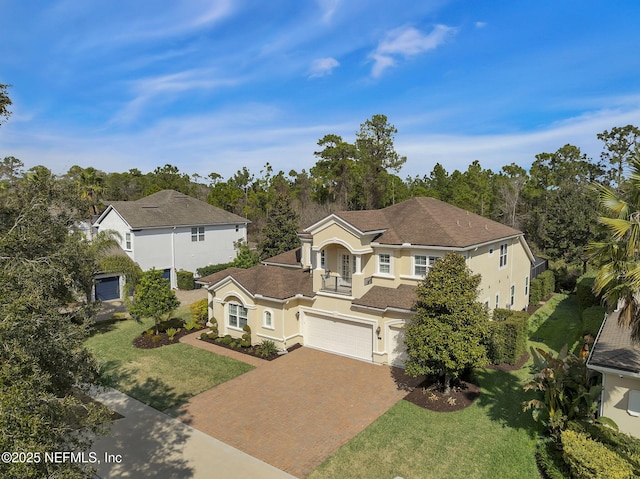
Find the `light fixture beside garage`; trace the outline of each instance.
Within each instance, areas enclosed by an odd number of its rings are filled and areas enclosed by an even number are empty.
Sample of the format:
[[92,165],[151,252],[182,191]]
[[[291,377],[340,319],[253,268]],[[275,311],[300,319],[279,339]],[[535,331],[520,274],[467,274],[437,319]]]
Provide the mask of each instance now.
[[380,335],[381,329],[381,328],[379,325],[376,330],[376,334],[378,339],[380,340],[382,339]]

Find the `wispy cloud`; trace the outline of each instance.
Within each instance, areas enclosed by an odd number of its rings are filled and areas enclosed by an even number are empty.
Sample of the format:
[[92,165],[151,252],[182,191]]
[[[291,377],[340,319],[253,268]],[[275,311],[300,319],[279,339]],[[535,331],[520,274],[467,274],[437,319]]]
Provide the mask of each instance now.
[[479,21],[475,22],[475,27],[478,28],[483,28],[487,26],[487,23],[482,21]]
[[196,90],[210,90],[225,87],[231,87],[239,84],[242,80],[229,78],[217,78],[214,71],[203,69],[195,69],[171,74],[145,78],[132,83],[131,90],[135,96],[131,101],[112,118],[111,123],[129,123],[133,121],[141,114],[143,109],[154,99],[161,97],[163,102],[170,102],[181,93]]
[[374,63],[371,74],[375,78],[380,77],[384,71],[391,66],[395,66],[398,58],[406,58],[418,55],[425,52],[436,48],[446,42],[450,37],[456,33],[457,29],[446,25],[438,24],[429,34],[424,34],[413,27],[404,27],[393,30],[387,34],[386,38],[380,42],[377,48],[371,55],[374,61]]
[[326,76],[331,74],[335,68],[337,68],[340,64],[337,60],[331,57],[327,57],[314,60],[311,65],[310,70],[309,77],[314,78]]
[[322,21],[326,23],[330,22],[336,10],[340,0],[317,0],[319,5],[323,12]]

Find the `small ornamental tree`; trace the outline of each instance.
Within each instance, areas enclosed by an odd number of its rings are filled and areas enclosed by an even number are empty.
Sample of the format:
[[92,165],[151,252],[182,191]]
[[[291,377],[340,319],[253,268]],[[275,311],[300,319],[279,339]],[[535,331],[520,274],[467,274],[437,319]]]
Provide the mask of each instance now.
[[143,273],[136,291],[133,303],[129,309],[130,314],[136,318],[150,317],[154,318],[156,334],[158,334],[158,326],[164,316],[169,316],[180,304],[180,303],[166,278],[162,278],[162,272],[158,270],[152,269]]
[[407,327],[405,338],[407,350],[406,372],[415,377],[422,375],[438,375],[442,378],[444,393],[449,395],[451,379],[459,377],[466,368],[483,366],[487,361],[486,351],[483,342],[488,327],[488,313],[483,305],[477,301],[478,289],[481,279],[480,275],[472,275],[461,255],[449,252],[444,258],[438,259],[418,286],[417,291],[416,313]]

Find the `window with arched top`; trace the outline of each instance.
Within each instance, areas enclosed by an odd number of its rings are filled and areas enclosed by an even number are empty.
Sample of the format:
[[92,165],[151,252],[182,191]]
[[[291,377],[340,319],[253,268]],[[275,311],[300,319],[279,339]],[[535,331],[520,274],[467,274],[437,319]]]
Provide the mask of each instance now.
[[273,329],[273,315],[271,311],[267,310],[265,310],[263,314],[263,327],[271,329]]

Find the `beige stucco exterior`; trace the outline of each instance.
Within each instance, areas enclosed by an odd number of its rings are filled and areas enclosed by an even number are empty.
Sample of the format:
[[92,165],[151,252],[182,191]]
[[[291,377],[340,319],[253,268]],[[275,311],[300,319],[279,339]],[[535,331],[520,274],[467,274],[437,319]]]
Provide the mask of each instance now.
[[640,377],[636,378],[613,373],[603,373],[603,390],[600,414],[615,421],[618,426],[620,431],[634,436],[640,438],[640,417],[631,415],[628,411],[629,403],[629,396],[631,391],[640,391]]
[[[402,329],[412,316],[411,305],[404,308],[384,308],[353,304],[354,300],[361,298],[375,286],[394,289],[402,285],[417,286],[430,262],[452,250],[464,256],[471,271],[482,275],[479,301],[488,303],[490,310],[497,307],[521,310],[528,306],[528,289],[530,269],[533,258],[521,234],[462,248],[402,244],[398,245],[376,243],[379,232],[362,232],[342,219],[332,215],[308,228],[302,238],[301,267],[309,270],[312,280],[313,298],[296,296],[285,300],[275,300],[251,294],[230,277],[210,286],[210,316],[217,318],[220,335],[242,336],[242,330],[228,325],[228,303],[240,304],[247,309],[247,320],[252,332],[252,341],[257,344],[264,339],[271,339],[281,348],[297,343],[310,344],[309,331],[323,320],[349,325],[367,342],[370,336],[371,352],[357,357],[380,364],[388,364],[402,356],[401,345]],[[273,322],[272,328],[264,327],[265,311],[270,311]]]

